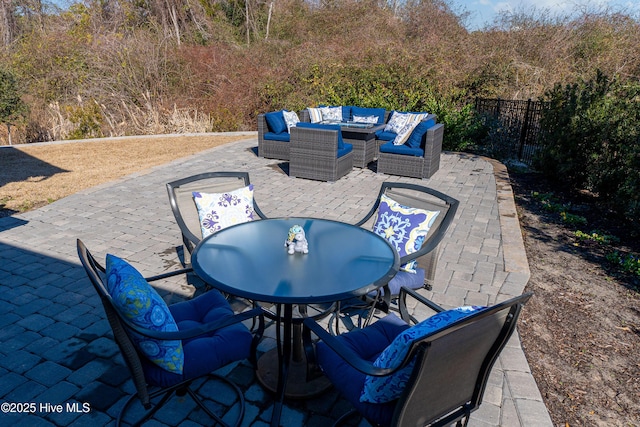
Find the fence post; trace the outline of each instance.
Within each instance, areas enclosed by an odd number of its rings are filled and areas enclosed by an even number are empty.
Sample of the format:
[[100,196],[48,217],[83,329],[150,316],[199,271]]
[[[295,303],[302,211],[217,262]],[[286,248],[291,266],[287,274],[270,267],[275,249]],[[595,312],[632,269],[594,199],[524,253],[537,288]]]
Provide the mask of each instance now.
[[527,102],[526,108],[524,116],[524,120],[520,135],[520,144],[518,152],[518,160],[522,161],[524,147],[526,140],[531,118],[530,119],[531,104],[532,102],[530,97]]

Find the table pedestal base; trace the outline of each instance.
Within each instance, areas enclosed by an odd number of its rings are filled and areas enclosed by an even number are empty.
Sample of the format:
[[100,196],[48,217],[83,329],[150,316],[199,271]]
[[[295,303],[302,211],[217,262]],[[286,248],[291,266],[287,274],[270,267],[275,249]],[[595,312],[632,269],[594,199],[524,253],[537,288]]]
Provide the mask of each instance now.
[[[290,360],[288,377],[285,389],[285,397],[292,399],[303,399],[312,397],[320,394],[331,387],[331,382],[323,375],[306,382],[306,372],[307,366],[306,359],[303,357],[301,361]],[[275,348],[262,355],[258,361],[258,365],[256,373],[259,381],[265,388],[274,393],[278,392],[277,391],[279,368],[277,349]]]

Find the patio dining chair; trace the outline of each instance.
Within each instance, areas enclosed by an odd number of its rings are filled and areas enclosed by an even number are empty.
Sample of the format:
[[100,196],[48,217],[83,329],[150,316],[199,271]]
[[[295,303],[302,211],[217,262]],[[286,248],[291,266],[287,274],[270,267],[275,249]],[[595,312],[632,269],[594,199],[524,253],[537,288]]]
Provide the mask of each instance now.
[[[251,185],[248,172],[233,172],[221,171],[219,172],[208,172],[195,175],[167,183],[166,186],[172,211],[182,235],[184,250],[184,265],[189,266],[191,262],[191,254],[195,247],[203,238],[203,229],[200,217],[193,193],[195,192],[207,194],[227,194]],[[265,219],[264,215],[253,198],[251,197],[253,213],[249,214],[252,219]]]
[[377,199],[370,210],[356,225],[368,228],[385,237],[399,252],[401,269],[386,286],[361,298],[351,300],[343,303],[339,313],[342,317],[342,321],[349,328],[353,327],[350,320],[353,313],[357,313],[359,326],[367,325],[377,308],[387,312],[399,294],[401,286],[411,289],[425,288],[430,290],[433,286],[440,249],[440,245],[454,219],[459,203],[456,199],[431,188],[409,183],[384,182],[381,186]]
[[[352,404],[353,409],[340,418],[334,425],[340,424],[348,417],[358,413],[374,426],[432,426],[467,425],[471,413],[480,407],[493,365],[515,330],[521,309],[531,296],[530,292],[490,307],[462,307],[446,310],[412,290],[402,288],[400,300],[401,318],[392,313],[368,326],[337,336],[332,335],[312,319],[306,319],[304,334],[309,360],[315,361],[341,395]],[[406,300],[407,295],[416,299],[419,307],[434,310],[436,314],[412,326],[412,317],[408,315]],[[315,345],[315,353],[311,342],[311,331],[321,339]]]
[[[257,345],[264,331],[264,318],[261,308],[256,308],[236,315],[220,292],[212,290],[196,298],[167,306],[149,283],[158,280],[183,274],[191,269],[185,269],[145,278],[132,266],[122,259],[107,254],[106,266],[100,265],[81,240],[77,240],[77,249],[80,260],[91,282],[99,296],[114,337],[131,375],[136,391],[124,404],[116,420],[116,425],[120,425],[123,420],[134,425],[139,425],[152,417],[174,394],[180,396],[188,394],[204,412],[221,425],[227,425],[195,392],[194,381],[203,378],[224,383],[235,393],[234,402],[238,402],[239,411],[235,426],[240,425],[244,415],[244,398],[240,388],[228,379],[213,372],[234,362],[249,358],[255,365]],[[125,414],[137,399],[146,411],[135,424]],[[253,335],[242,322],[257,319],[259,325]],[[138,411],[130,411],[131,416]]]

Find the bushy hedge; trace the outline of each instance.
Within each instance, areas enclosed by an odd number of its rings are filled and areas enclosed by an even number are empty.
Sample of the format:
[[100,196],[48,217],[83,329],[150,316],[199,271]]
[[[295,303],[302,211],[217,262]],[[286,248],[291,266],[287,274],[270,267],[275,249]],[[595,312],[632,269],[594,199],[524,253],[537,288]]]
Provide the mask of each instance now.
[[594,192],[604,201],[610,203],[613,209],[634,219],[640,214],[640,83],[609,78],[599,71],[595,78],[562,87],[558,85],[544,96],[551,102],[551,108],[544,113],[541,124],[543,148],[536,161],[536,167],[551,177],[576,189],[585,189]]

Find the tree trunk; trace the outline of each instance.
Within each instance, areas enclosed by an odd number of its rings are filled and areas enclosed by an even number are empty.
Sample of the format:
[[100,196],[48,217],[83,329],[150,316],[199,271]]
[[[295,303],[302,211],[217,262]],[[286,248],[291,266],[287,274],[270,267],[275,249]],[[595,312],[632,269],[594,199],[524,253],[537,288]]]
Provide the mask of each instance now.
[[7,122],[8,139],[9,146],[10,145],[12,145],[11,126],[9,123],[8,124]]
[[274,2],[276,0],[272,0],[269,5],[268,14],[268,16],[266,28],[265,40],[268,39],[269,35],[270,24]]

